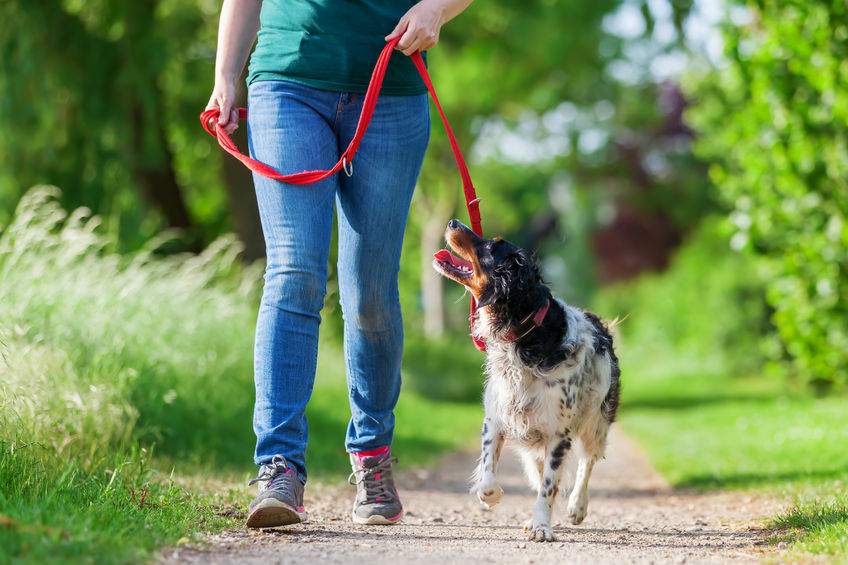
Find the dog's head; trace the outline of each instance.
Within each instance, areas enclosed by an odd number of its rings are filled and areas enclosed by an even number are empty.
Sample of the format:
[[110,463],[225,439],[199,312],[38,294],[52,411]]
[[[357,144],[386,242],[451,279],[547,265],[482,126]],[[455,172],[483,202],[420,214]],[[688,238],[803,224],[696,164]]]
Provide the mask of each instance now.
[[481,238],[459,221],[454,219],[449,222],[445,234],[446,240],[455,255],[444,249],[435,254],[434,267],[441,274],[465,286],[474,296],[479,307],[489,307],[496,311],[504,324],[510,324],[515,318],[519,319],[538,306],[549,293],[542,281],[539,269],[535,262],[527,253],[511,243],[500,238],[490,239]]

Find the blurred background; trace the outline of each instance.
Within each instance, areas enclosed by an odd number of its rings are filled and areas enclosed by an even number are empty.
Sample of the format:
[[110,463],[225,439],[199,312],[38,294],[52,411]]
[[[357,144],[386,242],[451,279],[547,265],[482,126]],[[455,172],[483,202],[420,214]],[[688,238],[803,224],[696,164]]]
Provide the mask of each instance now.
[[[675,485],[699,488],[784,488],[821,506],[821,494],[845,516],[841,482],[848,471],[845,390],[848,361],[848,16],[843,2],[664,0],[532,1],[492,0],[475,4],[445,28],[428,61],[441,102],[466,154],[481,203],[484,231],[535,251],[555,294],[610,319],[627,317],[617,330],[624,385],[622,423]],[[211,94],[219,4],[217,0],[6,0],[0,23],[0,458],[0,514],[24,525],[50,522],[12,500],[38,500],[57,486],[46,462],[60,460],[64,487],[101,500],[105,491],[138,508],[135,490],[162,487],[161,513],[177,487],[150,472],[251,474],[252,334],[261,288],[264,250],[250,174],[199,127],[198,116]],[[407,338],[398,437],[412,463],[425,464],[442,451],[471,445],[479,422],[482,358],[468,339],[468,298],[429,267],[449,218],[466,219],[461,183],[441,124],[434,111],[433,134],[410,214],[400,276]],[[342,321],[331,259],[318,380],[310,408],[312,469],[329,480],[343,472],[344,370],[341,354]],[[45,530],[0,529],[8,546],[32,555]],[[416,421],[440,413],[445,429],[421,430]],[[60,515],[74,516],[81,502],[56,498]],[[116,461],[128,462],[123,491]],[[245,126],[233,138],[246,151]],[[846,551],[846,537],[824,550]],[[177,530],[161,529],[154,539],[168,539]]]

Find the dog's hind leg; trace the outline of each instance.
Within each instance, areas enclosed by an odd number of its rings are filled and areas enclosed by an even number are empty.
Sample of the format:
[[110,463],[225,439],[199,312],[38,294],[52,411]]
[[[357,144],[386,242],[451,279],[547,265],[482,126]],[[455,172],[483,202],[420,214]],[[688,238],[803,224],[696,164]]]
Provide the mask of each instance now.
[[556,540],[551,527],[551,516],[553,503],[558,493],[559,485],[565,466],[565,461],[568,453],[571,448],[571,441],[567,432],[563,434],[558,434],[547,443],[542,476],[542,484],[538,491],[538,495],[533,510],[530,527],[530,540],[539,542],[552,541]]
[[569,523],[576,525],[582,523],[587,514],[588,502],[588,485],[594,464],[604,453],[609,425],[605,418],[598,418],[596,425],[589,427],[580,437],[583,449],[578,461],[574,486],[569,497],[567,509]]
[[471,490],[487,508],[493,508],[501,499],[504,491],[497,482],[496,477],[497,467],[504,443],[504,434],[495,418],[485,417],[481,435],[481,456],[473,477],[473,484]]
[[532,490],[537,491],[541,488],[543,482],[544,462],[544,454],[535,450],[520,450],[520,456],[526,477]]

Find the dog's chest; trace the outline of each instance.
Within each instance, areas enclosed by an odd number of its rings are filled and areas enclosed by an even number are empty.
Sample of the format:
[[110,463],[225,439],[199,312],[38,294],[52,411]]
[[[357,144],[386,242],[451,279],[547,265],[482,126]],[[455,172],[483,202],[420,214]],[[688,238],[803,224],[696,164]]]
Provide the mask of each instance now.
[[584,380],[577,372],[562,372],[549,378],[534,377],[530,375],[515,374],[491,375],[487,385],[485,407],[487,415],[493,415],[500,420],[502,426],[508,437],[522,444],[530,446],[546,444],[554,435],[573,428],[573,423],[579,416],[585,400],[582,391]]

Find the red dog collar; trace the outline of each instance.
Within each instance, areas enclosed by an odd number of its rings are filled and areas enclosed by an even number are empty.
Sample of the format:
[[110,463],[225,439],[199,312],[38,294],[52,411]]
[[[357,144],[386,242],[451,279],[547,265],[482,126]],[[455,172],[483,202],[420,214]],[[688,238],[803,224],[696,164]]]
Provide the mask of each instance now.
[[514,332],[510,332],[503,336],[502,341],[507,342],[513,342],[522,338],[541,325],[549,309],[550,304],[550,300],[546,299],[545,305],[534,312],[532,312],[519,323],[518,327],[518,331],[522,330],[524,325],[529,323],[528,327],[519,336]]

